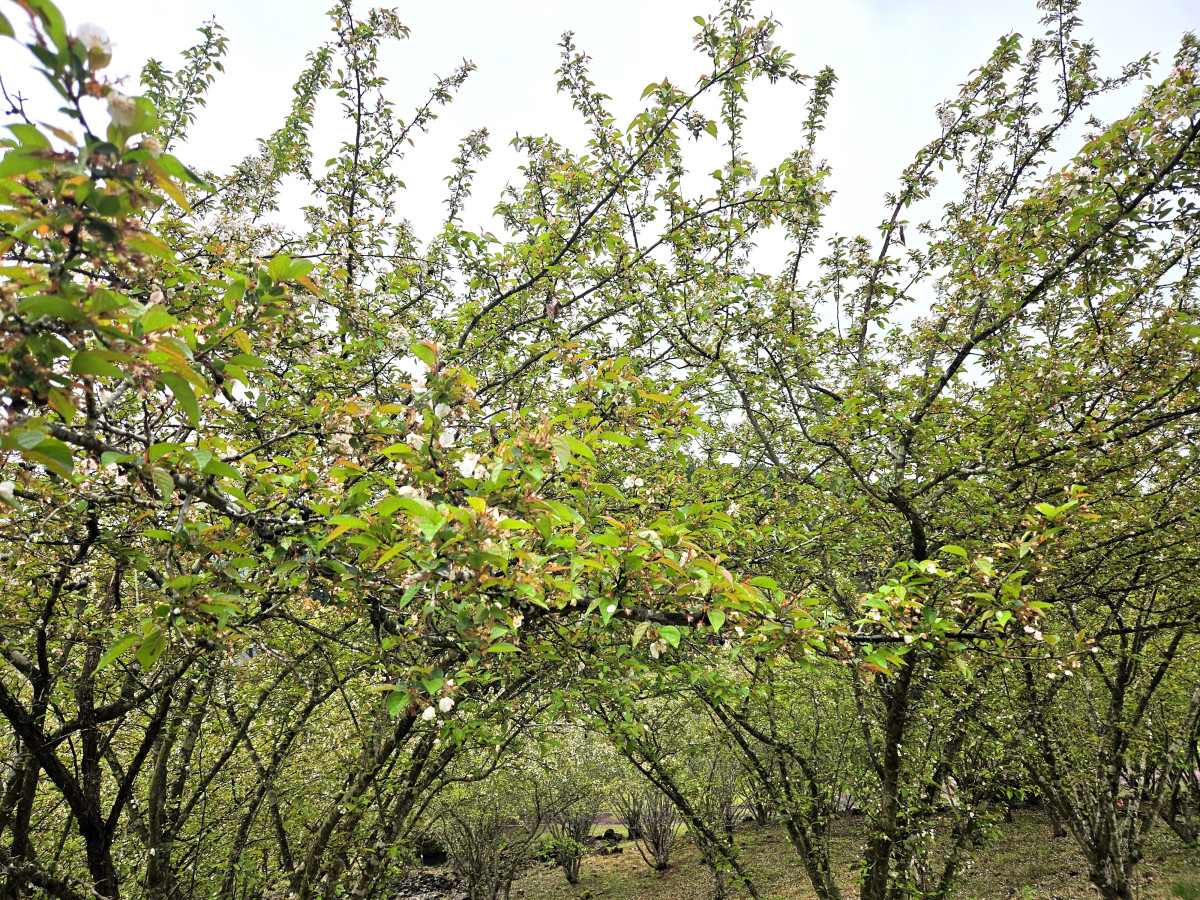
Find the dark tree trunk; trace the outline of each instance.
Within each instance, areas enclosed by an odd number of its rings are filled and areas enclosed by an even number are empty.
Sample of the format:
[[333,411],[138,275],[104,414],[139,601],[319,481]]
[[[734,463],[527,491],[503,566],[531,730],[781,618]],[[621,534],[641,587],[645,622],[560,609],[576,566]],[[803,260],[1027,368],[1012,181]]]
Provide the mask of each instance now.
[[861,889],[861,900],[888,900],[889,880],[893,853],[901,826],[901,751],[907,724],[909,709],[909,693],[914,673],[913,660],[902,666],[885,688],[886,715],[880,764],[881,785],[878,810],[872,822],[863,861],[865,873]]

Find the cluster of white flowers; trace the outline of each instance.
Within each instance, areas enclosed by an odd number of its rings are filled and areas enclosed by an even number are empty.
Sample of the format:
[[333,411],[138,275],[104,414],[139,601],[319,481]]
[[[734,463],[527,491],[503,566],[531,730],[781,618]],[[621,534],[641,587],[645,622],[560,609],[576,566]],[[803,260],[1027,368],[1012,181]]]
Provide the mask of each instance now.
[[630,475],[625,478],[622,483],[622,488],[628,490],[636,487],[640,487],[644,486],[644,481],[641,477],[637,477]]
[[732,517],[738,516],[740,511],[740,505],[735,501],[731,501],[727,507],[726,514]]
[[664,639],[660,638],[651,643],[649,647],[652,658],[658,660],[667,647],[667,643]]
[[344,432],[336,432],[329,437],[329,445],[340,454],[343,456],[349,456],[355,452],[350,442],[350,436]]
[[410,432],[405,438],[405,443],[416,450],[420,450],[425,446],[426,440],[425,436],[417,432]]
[[487,469],[481,462],[481,457],[477,454],[471,451],[467,451],[455,466],[463,478],[484,479],[487,475]]
[[1068,181],[1061,190],[1062,196],[1068,199],[1075,199],[1081,196],[1082,192],[1082,186],[1077,180],[1068,180],[1070,176],[1064,176],[1064,181]]
[[944,129],[950,129],[955,123],[957,119],[957,114],[953,107],[947,105],[940,108],[937,113],[939,122]]

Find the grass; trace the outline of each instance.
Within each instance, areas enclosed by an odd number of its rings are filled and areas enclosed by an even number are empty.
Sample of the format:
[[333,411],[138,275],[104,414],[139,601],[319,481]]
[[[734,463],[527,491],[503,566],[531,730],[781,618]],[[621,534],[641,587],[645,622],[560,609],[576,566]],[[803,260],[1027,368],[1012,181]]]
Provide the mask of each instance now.
[[[1037,812],[1018,812],[1015,823],[1004,827],[998,839],[978,851],[955,896],[956,900],[1083,900],[1093,897],[1082,858],[1070,839],[1053,839],[1047,821]],[[650,871],[631,844],[625,843],[625,853],[611,856],[590,855],[583,860],[580,885],[568,885],[560,870],[549,864],[539,864],[513,885],[512,900],[704,900],[713,896],[711,877],[689,842],[683,841],[676,849],[671,868],[661,874]],[[811,900],[814,896],[794,850],[779,827],[745,827],[736,834],[743,856],[763,896],[775,900]],[[1138,871],[1138,900],[1200,900],[1200,852],[1184,849],[1170,832],[1153,835]],[[861,844],[861,824],[849,819],[838,827],[832,843],[836,874],[847,899],[857,896],[853,869]]]

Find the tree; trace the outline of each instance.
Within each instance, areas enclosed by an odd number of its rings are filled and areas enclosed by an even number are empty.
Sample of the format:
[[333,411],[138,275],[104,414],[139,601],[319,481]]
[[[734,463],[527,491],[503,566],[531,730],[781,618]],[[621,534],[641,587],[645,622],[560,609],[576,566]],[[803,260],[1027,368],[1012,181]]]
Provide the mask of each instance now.
[[[5,668],[0,683],[6,765],[0,810],[6,890],[114,897],[140,879],[154,895],[277,884],[300,897],[376,890],[443,790],[497,771],[531,723],[570,712],[597,724],[675,807],[716,865],[753,889],[735,849],[646,725],[670,703],[719,728],[777,805],[817,891],[833,897],[823,839],[843,775],[868,817],[861,897],[945,896],[1013,752],[1035,750],[1033,775],[1086,854],[1099,890],[1126,897],[1142,835],[1175,794],[1197,703],[1181,686],[1200,613],[1185,574],[1194,563],[1196,382],[1198,42],[1185,36],[1173,70],[1114,124],[1085,118],[1096,99],[1150,76],[1149,58],[1103,77],[1070,0],[1046,0],[1043,38],[1008,37],[939,112],[939,127],[890,198],[878,239],[820,236],[828,168],[816,154],[834,75],[804,78],[746,2],[727,0],[697,27],[706,73],[693,91],[656,81],[629,127],[618,127],[571,36],[564,37],[560,84],[592,128],[586,148],[521,137],[527,164],[498,207],[506,236],[465,228],[460,216],[487,134],[462,140],[441,232],[423,244],[402,221],[401,152],[470,73],[470,64],[437,81],[407,121],[386,96],[379,49],[408,33],[392,12],[332,9],[333,37],[310,54],[285,123],[229,175],[194,173],[168,151],[185,130],[224,51],[219,31],[208,25],[178,73],[150,64],[145,97],[127,97],[103,77],[112,49],[95,25],[71,33],[49,0],[17,0],[33,28],[29,49],[67,106],[59,125],[22,110],[0,165],[0,430]],[[756,167],[744,149],[749,89],[781,82],[809,90],[797,151],[772,167]],[[812,707],[840,727],[858,722],[845,766],[785,708],[813,685],[838,685],[838,705]],[[327,94],[340,102],[349,138],[325,166],[312,159],[313,107]],[[985,737],[1000,763],[979,771],[967,716],[1016,714],[1035,741],[1018,748],[997,728]],[[311,192],[305,225],[290,230],[269,222],[287,172]],[[949,784],[956,786],[950,854],[939,858],[924,837]],[[1058,749],[1082,709],[1103,777]],[[691,141],[714,141],[729,162],[705,181],[689,174]],[[925,222],[911,221],[947,169],[964,190]],[[795,249],[779,271],[767,271],[754,247],[775,228]],[[1089,133],[1067,168],[1049,167],[1077,125]],[[1079,795],[1107,816],[1105,828],[1082,827]],[[88,121],[86,96],[107,100],[109,124]],[[1130,743],[1124,729],[1146,725],[1154,740]],[[1120,785],[1137,783],[1145,794],[1134,809]],[[1079,789],[1071,798],[1046,787],[1058,777]]]
[[[11,670],[0,685],[0,711],[12,728],[3,824],[13,835],[3,863],[14,891],[25,883],[73,898],[80,883],[113,898],[133,873],[116,852],[127,821],[149,852],[146,882],[153,893],[169,893],[183,873],[174,845],[186,838],[188,869],[201,865],[225,888],[245,876],[251,833],[263,827],[271,835],[257,863],[273,866],[297,896],[377,883],[394,846],[413,829],[459,752],[479,744],[501,749],[521,718],[497,715],[557,662],[546,636],[586,612],[580,638],[615,621],[651,622],[681,576],[720,571],[694,541],[711,526],[711,510],[696,506],[643,529],[638,516],[614,529],[605,517],[619,494],[588,496],[592,462],[602,445],[685,441],[696,420],[690,405],[618,364],[579,361],[577,381],[533,422],[488,423],[474,380],[430,342],[395,340],[403,324],[356,299],[383,285],[357,228],[365,208],[389,212],[387,162],[360,156],[367,143],[393,154],[406,129],[391,131],[388,105],[320,188],[335,211],[323,264],[260,248],[272,230],[231,227],[214,210],[235,200],[251,210],[270,208],[271,173],[251,166],[212,187],[162,148],[179,133],[220,55],[211,31],[175,83],[158,80],[162,119],[148,98],[127,98],[102,78],[110,57],[105,35],[92,25],[72,35],[51,3],[30,1],[31,50],[66,101],[72,128],[43,128],[30,119],[15,127],[0,170],[6,259],[3,451],[18,469],[0,490],[8,507],[5,657]],[[379,41],[403,31],[383,12],[360,29],[342,6],[336,39],[314,55],[313,91],[339,57],[365,97]],[[258,792],[231,800],[228,854],[197,856],[192,814],[228,766],[247,766],[262,780]],[[336,787],[323,799],[280,801],[277,780],[313,759],[315,717],[354,736],[353,750],[324,774]],[[87,871],[42,866],[36,806],[64,803]],[[304,104],[269,153],[304,153]],[[99,138],[80,105],[84,95],[107,98],[111,123]],[[276,707],[273,696],[297,678],[307,698],[297,707]],[[754,606],[757,589],[729,579],[717,593]],[[592,409],[615,401],[629,418],[616,433]],[[192,767],[194,746],[212,741],[220,748],[214,766]],[[248,736],[264,718],[274,734],[267,747]],[[219,703],[210,695],[231,676],[237,686]],[[387,703],[362,709],[381,683]],[[348,853],[361,840],[375,849],[365,856]],[[252,700],[260,672],[271,686]],[[580,528],[599,537],[578,547]]]

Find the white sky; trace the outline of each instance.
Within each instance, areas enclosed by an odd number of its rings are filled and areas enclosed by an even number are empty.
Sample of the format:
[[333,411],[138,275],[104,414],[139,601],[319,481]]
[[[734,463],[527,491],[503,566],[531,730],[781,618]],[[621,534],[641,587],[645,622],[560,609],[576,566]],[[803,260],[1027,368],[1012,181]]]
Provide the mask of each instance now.
[[[457,99],[410,152],[401,174],[408,186],[409,202],[402,211],[424,231],[438,220],[444,183],[458,139],[480,125],[490,129],[493,154],[481,169],[466,225],[484,225],[500,189],[514,174],[520,159],[506,144],[515,133],[549,133],[578,148],[586,135],[567,98],[555,93],[558,40],[563,30],[575,30],[577,45],[592,56],[592,79],[609,95],[620,123],[639,110],[643,87],[668,75],[679,85],[692,85],[704,64],[691,48],[695,15],[716,12],[717,0],[583,3],[548,0],[454,0],[439,3],[399,0],[396,11],[412,31],[411,39],[386,56],[385,72],[402,111],[418,105],[434,73],[446,74],[465,56],[479,66]],[[932,106],[953,94],[968,72],[986,59],[999,36],[1015,31],[1032,38],[1042,32],[1035,3],[1023,0],[759,0],[758,12],[772,11],[783,24],[776,41],[794,52],[799,69],[814,74],[827,63],[840,78],[819,152],[833,163],[836,199],[830,223],[839,231],[870,232],[882,216],[882,192],[892,188],[915,150],[939,132]],[[326,0],[59,0],[71,27],[88,20],[107,28],[116,48],[110,76],[131,74],[130,93],[143,60],[154,55],[174,69],[177,51],[194,42],[196,24],[213,15],[232,39],[225,74],[214,87],[188,144],[177,153],[192,166],[219,171],[256,149],[256,139],[275,128],[287,110],[292,83],[308,52],[327,37]],[[1156,52],[1168,63],[1183,31],[1200,27],[1199,0],[1085,0],[1083,36],[1095,39],[1106,71],[1145,52]],[[751,148],[761,168],[783,157],[797,142],[804,94],[793,87],[752,93]],[[0,51],[0,70],[8,86],[38,97],[37,80],[20,49],[6,40]],[[340,138],[319,118],[327,148]],[[21,13],[13,4],[0,0],[15,24]],[[1102,112],[1109,117],[1122,111],[1115,106]]]

